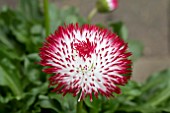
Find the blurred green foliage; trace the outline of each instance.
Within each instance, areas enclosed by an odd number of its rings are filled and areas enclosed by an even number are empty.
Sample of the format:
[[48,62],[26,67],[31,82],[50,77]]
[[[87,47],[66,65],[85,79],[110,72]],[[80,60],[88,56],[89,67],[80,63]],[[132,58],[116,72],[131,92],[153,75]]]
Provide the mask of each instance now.
[[137,60],[141,55],[142,57],[142,53],[144,48],[142,43],[138,41],[133,39],[129,39],[128,36],[128,31],[126,27],[123,23],[124,22],[119,21],[121,22],[111,23],[110,26],[112,28],[113,32],[117,33],[118,36],[122,38],[122,39],[128,43],[129,49],[133,54],[132,54],[131,58],[133,61]]
[[[38,53],[40,47],[45,39],[44,16],[43,11],[38,0],[20,0],[20,5],[17,10],[12,10],[7,7],[3,7],[0,12],[0,113],[75,113],[76,108],[77,98],[73,97],[69,94],[64,97],[61,95],[50,92],[51,88],[48,88],[48,79],[49,75],[47,75],[41,72],[42,67],[36,63],[40,60]],[[168,69],[163,71],[153,74],[146,82],[141,84],[133,81],[130,81],[127,85],[122,87],[122,95],[115,95],[115,98],[107,99],[101,96],[97,99],[94,98],[93,102],[89,102],[89,97],[85,99],[83,108],[85,113],[170,113],[170,69]],[[50,18],[50,22],[51,34],[60,25],[71,23],[77,23],[82,24],[86,22],[86,19],[82,18],[79,14],[78,10],[74,7],[67,7],[60,9],[54,5],[50,4],[49,10]],[[128,39],[128,34],[127,29],[121,21],[116,23],[111,23],[110,26],[113,30],[129,44],[130,50],[133,54],[132,59],[134,61],[142,55],[143,46],[140,42],[133,40]]]

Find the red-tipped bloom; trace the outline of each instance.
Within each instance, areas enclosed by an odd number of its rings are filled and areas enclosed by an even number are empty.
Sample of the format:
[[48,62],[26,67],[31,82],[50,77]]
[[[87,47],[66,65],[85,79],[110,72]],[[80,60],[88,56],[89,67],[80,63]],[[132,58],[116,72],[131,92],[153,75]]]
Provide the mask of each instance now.
[[49,78],[50,86],[56,87],[52,90],[58,93],[62,93],[64,95],[67,93],[73,93],[73,96],[80,95],[78,102],[83,99],[88,95],[90,96],[90,100],[92,101],[92,97],[93,93],[97,98],[99,93],[104,96],[108,97],[112,96],[113,92],[119,94],[121,91],[118,85],[125,85],[130,77],[131,69],[131,62],[128,58],[131,54],[130,52],[126,52],[128,48],[126,43],[117,36],[116,34],[112,33],[106,29],[102,29],[94,25],[90,25],[86,24],[80,27],[78,24],[74,25],[75,24],[71,24],[63,27],[61,25],[55,33],[49,36],[43,46],[40,50],[40,54],[41,60],[40,64],[44,66],[48,66],[48,68],[44,69],[44,72],[55,75]]

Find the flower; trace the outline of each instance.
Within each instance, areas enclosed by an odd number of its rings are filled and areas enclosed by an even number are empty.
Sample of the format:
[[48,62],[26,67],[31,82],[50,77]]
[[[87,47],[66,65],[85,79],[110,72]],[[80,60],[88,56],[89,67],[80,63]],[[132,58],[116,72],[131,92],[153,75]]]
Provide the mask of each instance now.
[[61,93],[64,95],[68,93],[73,93],[73,96],[80,95],[78,101],[83,100],[88,94],[90,97],[91,102],[93,93],[97,99],[99,93],[104,96],[108,97],[113,96],[113,92],[118,93],[116,94],[122,93],[118,85],[125,85],[130,77],[131,69],[131,61],[127,58],[132,54],[127,51],[128,47],[127,43],[126,43],[115,34],[106,29],[102,29],[94,25],[85,24],[81,26],[77,24],[70,24],[66,26],[59,26],[55,33],[50,35],[46,40],[43,46],[40,50],[40,55],[41,59],[40,64],[43,66],[48,66],[43,71],[49,74],[55,74],[49,78],[50,86],[56,87],[53,90],[54,92]]
[[118,5],[118,0],[98,0],[96,3],[97,10],[102,13],[105,12],[113,11],[113,10],[117,9]]

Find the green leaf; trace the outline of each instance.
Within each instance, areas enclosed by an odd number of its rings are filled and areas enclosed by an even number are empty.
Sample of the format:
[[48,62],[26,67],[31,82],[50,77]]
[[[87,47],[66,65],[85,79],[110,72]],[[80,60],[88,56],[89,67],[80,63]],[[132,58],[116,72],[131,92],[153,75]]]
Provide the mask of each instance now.
[[34,95],[43,94],[47,93],[48,89],[48,82],[46,82],[42,84],[37,86],[38,87],[34,87],[29,90],[30,93]]
[[90,98],[89,96],[85,98],[84,103],[85,101],[85,104],[89,107],[90,111],[90,113],[99,113],[101,111],[102,99],[100,95],[99,96],[97,100],[95,96],[93,96],[93,100],[91,103]]
[[[0,103],[5,104],[6,104],[11,100],[14,98],[15,98],[11,93],[11,92],[8,86],[2,86],[0,85],[1,92],[0,97]],[[1,107],[0,109],[2,109]]]
[[22,43],[26,43],[30,41],[29,37],[28,39],[27,36],[27,31],[25,30],[19,30],[21,29],[17,30],[16,28],[12,27],[11,28],[12,32],[16,37],[17,40]]
[[0,43],[0,54],[1,52],[0,57],[1,59],[6,58],[10,59],[14,59],[17,60],[15,59],[19,60],[23,57],[20,56],[19,58],[19,56],[16,52],[11,50],[12,49],[7,48],[7,46],[5,46],[5,45]]
[[122,113],[120,112],[125,113],[161,113],[161,110],[158,108],[153,107],[149,105],[147,105],[144,103],[141,104],[143,105],[135,105],[131,106],[129,105],[125,105],[118,107],[117,112],[120,113],[118,112]]
[[82,24],[86,22],[85,19],[84,19],[79,15],[78,10],[74,7],[70,7],[60,8],[60,9],[55,6],[54,4],[50,4],[49,11],[50,19],[51,33],[53,33],[58,27],[58,26],[66,24],[75,23],[77,23]]
[[170,111],[170,106],[169,108],[170,104],[170,98],[165,101],[167,102],[163,102],[161,105],[161,109],[164,111],[169,113]]
[[162,90],[157,92],[157,94],[153,96],[153,97],[148,100],[148,103],[153,106],[156,106],[167,100],[169,97],[170,99],[170,84],[169,82],[168,86],[167,86]]
[[24,73],[28,78],[31,82],[38,82],[36,81],[40,78],[38,78],[39,76],[37,75],[40,75],[40,71],[36,68],[35,63],[34,65],[35,61],[34,63],[30,61],[26,56],[24,59]]
[[64,113],[67,112],[71,113],[75,113],[77,100],[76,99],[75,97],[74,97],[70,94],[65,95],[64,97],[60,94],[53,93],[49,93],[49,97],[52,99],[54,99],[58,101],[62,107]]
[[132,54],[131,58],[134,62],[136,60],[143,55],[143,50],[144,48],[142,43],[138,41],[130,39],[128,39],[127,42],[129,47],[129,51],[133,53]]
[[1,65],[0,67],[0,85],[4,85],[9,87],[15,96],[16,96],[20,97],[22,94],[22,90],[21,89],[19,80],[17,79],[15,74],[11,75],[9,75],[9,72],[8,74],[7,69],[4,69]]
[[60,103],[56,100],[51,99],[46,96],[40,95],[39,98],[40,99],[39,103],[42,108],[51,109],[57,112],[57,113],[61,113],[60,110],[61,110],[61,106]]
[[11,49],[14,48],[13,44],[9,41],[11,40],[8,40],[4,32],[2,32],[1,28],[0,31],[0,42],[1,42],[6,46]]
[[31,34],[36,35],[42,34],[41,33],[43,29],[41,25],[39,24],[35,24],[35,25],[31,27],[30,31],[31,29],[30,33],[31,31]]
[[18,112],[23,113],[31,113],[29,112],[33,110],[29,108],[31,108],[31,107],[34,103],[36,99],[36,96],[30,93],[25,93],[21,100],[17,101],[16,105],[14,106],[17,107],[18,105],[19,110],[18,108]]
[[111,22],[110,27],[112,27],[113,32],[115,33],[121,38],[126,41],[128,37],[128,31],[126,27],[123,23],[124,22],[115,22],[117,23],[112,23]]
[[0,21],[1,19],[2,23],[6,24],[4,25],[9,27],[13,22],[13,19],[14,21],[16,16],[15,13],[15,12],[11,10],[7,7],[5,7],[1,10],[3,11],[0,11]]
[[161,104],[167,100],[169,97],[170,99],[170,81],[169,83],[170,75],[170,69],[166,69],[168,70],[164,70],[160,72],[154,74],[148,79],[146,83],[142,89],[142,90],[144,93],[144,95],[143,95],[147,100],[148,104],[153,105],[151,106],[156,106]]
[[37,0],[20,0],[19,4],[20,2],[20,7],[19,7],[21,12],[25,15],[24,16],[28,17],[26,18],[31,20],[36,19],[40,19],[41,15],[40,10],[39,6],[40,8],[39,3],[39,1]]
[[111,22],[110,27],[112,27],[113,32],[114,32],[121,38],[127,42],[131,52],[132,52],[132,56],[131,59],[134,60],[135,60],[141,56],[142,56],[143,48],[143,44],[138,41],[130,39],[128,39],[128,31],[126,27],[123,23],[124,22],[115,22],[117,23],[112,23]]
[[[142,93],[140,89],[141,89],[141,84],[138,83],[134,81],[128,81],[128,83],[124,86],[118,86],[120,87],[122,91],[122,95],[118,95],[118,100],[122,102],[124,101],[128,101],[133,99],[141,95]],[[124,99],[121,99],[122,98]]]
[[102,109],[104,112],[102,113],[114,113],[117,109],[118,108],[120,103],[119,102],[116,98],[118,97],[115,97],[115,98],[107,100],[107,101],[103,103],[102,108]]
[[142,88],[142,91],[145,92],[151,89],[152,88],[154,88],[156,86],[160,86],[160,85],[169,83],[170,75],[170,69],[168,69],[158,72],[155,73],[150,76],[147,80],[145,84]]

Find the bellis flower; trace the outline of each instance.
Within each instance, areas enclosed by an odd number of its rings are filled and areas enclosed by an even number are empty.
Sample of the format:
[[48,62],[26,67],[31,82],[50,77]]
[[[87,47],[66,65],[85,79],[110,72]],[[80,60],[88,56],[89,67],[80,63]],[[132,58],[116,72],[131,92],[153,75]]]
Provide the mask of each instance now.
[[96,4],[96,5],[98,12],[107,12],[112,11],[116,9],[117,9],[118,5],[118,0],[98,0]]
[[113,96],[113,92],[114,93],[120,94],[121,92],[119,85],[125,85],[130,77],[131,69],[131,61],[127,58],[132,54],[127,51],[128,47],[126,43],[115,34],[106,29],[102,29],[94,25],[85,24],[81,26],[77,24],[68,24],[70,25],[61,26],[56,30],[54,34],[52,34],[48,37],[47,37],[46,41],[43,46],[40,50],[40,55],[41,59],[40,64],[43,66],[47,66],[43,71],[49,74],[54,74],[49,78],[50,86],[54,87],[53,91],[64,95],[68,93],[72,93],[74,97],[75,96],[79,95],[78,101],[83,100],[88,94],[90,97],[91,102],[93,94],[97,99],[99,93],[100,94],[107,97]]

